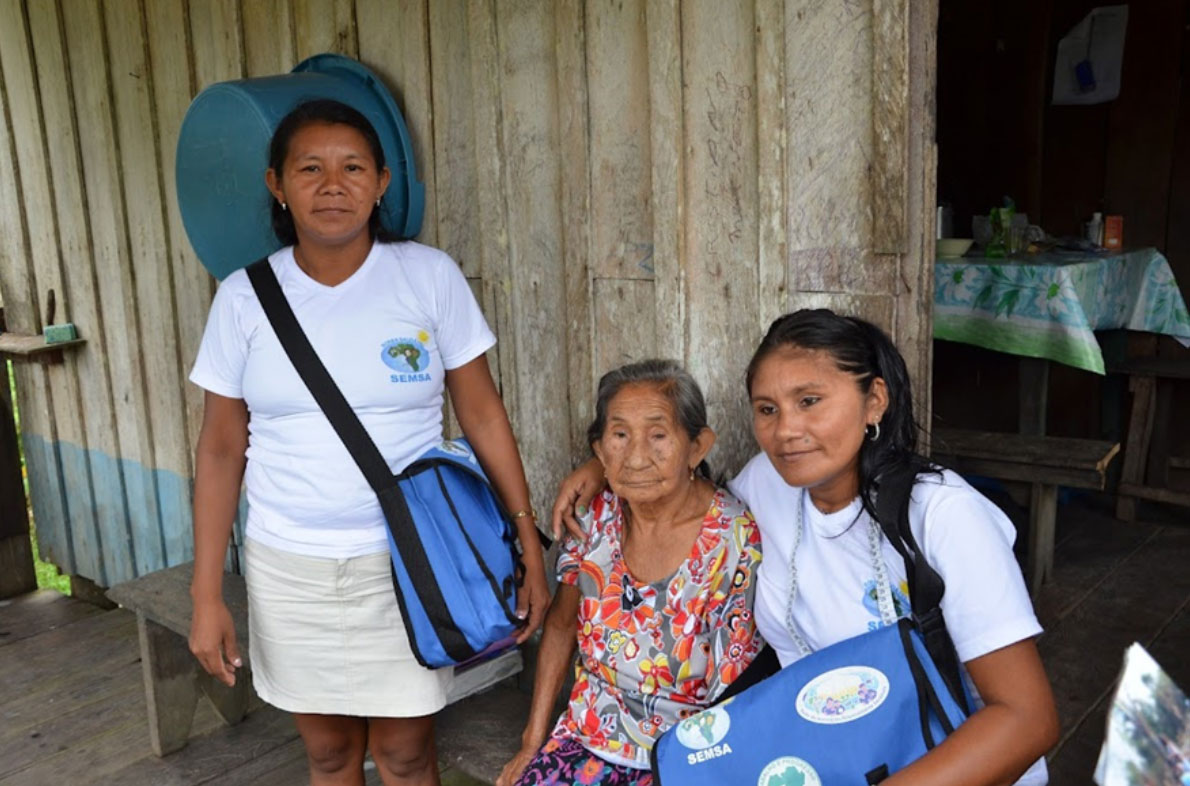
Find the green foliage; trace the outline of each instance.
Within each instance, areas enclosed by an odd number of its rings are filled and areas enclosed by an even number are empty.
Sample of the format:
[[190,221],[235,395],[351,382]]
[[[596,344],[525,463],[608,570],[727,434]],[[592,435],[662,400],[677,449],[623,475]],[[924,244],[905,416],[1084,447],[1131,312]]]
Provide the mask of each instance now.
[[56,565],[41,560],[35,530],[31,525],[31,536],[33,548],[33,555],[38,587],[42,589],[52,589],[66,595],[71,595],[70,580],[69,576],[62,575]]

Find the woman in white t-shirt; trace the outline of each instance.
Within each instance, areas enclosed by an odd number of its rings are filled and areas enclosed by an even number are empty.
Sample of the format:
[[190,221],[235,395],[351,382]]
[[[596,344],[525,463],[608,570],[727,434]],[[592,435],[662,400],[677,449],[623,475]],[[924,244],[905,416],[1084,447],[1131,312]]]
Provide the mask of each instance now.
[[[420,667],[407,639],[393,588],[385,522],[377,498],[288,359],[243,270],[231,274],[218,288],[191,379],[206,391],[195,476],[195,564],[190,647],[208,672],[231,686],[243,661],[221,590],[223,566],[242,482],[248,501],[245,553],[249,604],[250,654],[255,689],[265,701],[293,713],[307,751],[311,784],[362,784],[365,753],[370,752],[385,784],[438,784],[432,715],[444,706],[452,670]],[[443,392],[448,391],[460,425],[517,526],[527,575],[516,600],[524,639],[538,627],[549,601],[542,556],[519,451],[483,354],[496,343],[460,270],[442,251],[388,236],[380,225],[380,205],[390,177],[376,131],[358,111],[334,100],[304,102],[281,121],[271,142],[266,180],[273,197],[273,229],[284,246],[268,260],[309,341],[395,473],[442,440]]]
[[[891,340],[873,324],[824,310],[801,310],[775,320],[755,353],[745,374],[756,438],[762,450],[728,486],[751,510],[761,531],[763,554],[755,603],[757,627],[785,666],[811,652],[892,622],[911,613],[903,561],[874,522],[875,498],[882,473],[907,466],[919,472],[910,500],[910,526],[928,561],[946,583],[941,611],[979,707],[958,730],[925,756],[881,784],[1023,784],[1038,786],[1047,782],[1043,753],[1057,741],[1058,723],[1050,686],[1033,640],[1040,630],[1012,552],[1013,528],[1003,513],[953,472],[937,469],[916,452],[916,427],[906,366]],[[592,461],[564,482],[554,509],[554,530],[577,525],[570,511],[583,506],[602,481]]]

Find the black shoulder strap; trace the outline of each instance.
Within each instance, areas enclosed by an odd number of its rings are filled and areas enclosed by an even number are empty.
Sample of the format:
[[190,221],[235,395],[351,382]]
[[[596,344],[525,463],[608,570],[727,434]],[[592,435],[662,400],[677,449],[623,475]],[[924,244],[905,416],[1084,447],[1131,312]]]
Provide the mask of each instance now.
[[[459,630],[446,604],[398,483],[383,456],[323,364],[298,322],[266,257],[248,266],[246,272],[274,331],[296,370],[377,495],[401,559],[444,648],[453,659],[460,662],[477,654]],[[400,602],[407,631],[416,656],[423,665],[427,665],[420,652],[409,615],[404,613],[404,600],[394,579],[394,589]]]
[[876,516],[885,536],[902,557],[906,571],[914,621],[922,635],[926,648],[937,666],[953,697],[965,711],[969,712],[961,679],[958,659],[952,642],[946,629],[940,606],[945,590],[945,584],[942,578],[928,563],[923,552],[917,544],[910,525],[909,509],[912,490],[917,478],[916,467],[906,466],[888,471],[881,476],[876,501]]
[[392,473],[382,455],[314,350],[296,318],[267,259],[251,264],[246,271],[274,331],[296,370],[359,466],[369,484],[377,494],[394,484]]

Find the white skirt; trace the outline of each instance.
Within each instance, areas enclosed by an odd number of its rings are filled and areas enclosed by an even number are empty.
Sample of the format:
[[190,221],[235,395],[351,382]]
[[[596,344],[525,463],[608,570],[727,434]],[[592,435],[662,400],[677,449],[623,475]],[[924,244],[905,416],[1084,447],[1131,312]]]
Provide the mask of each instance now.
[[416,717],[434,714],[445,706],[453,669],[426,669],[417,662],[409,643],[392,584],[390,558],[387,552],[346,559],[318,558],[282,552],[248,538],[246,542],[246,577],[249,605],[249,658],[255,690],[264,701],[288,712],[369,717]]

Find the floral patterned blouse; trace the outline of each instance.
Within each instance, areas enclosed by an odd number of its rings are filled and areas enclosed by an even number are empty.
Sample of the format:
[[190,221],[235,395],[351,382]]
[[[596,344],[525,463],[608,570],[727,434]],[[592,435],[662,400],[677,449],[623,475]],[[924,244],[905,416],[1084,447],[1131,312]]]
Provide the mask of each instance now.
[[647,770],[653,740],[676,722],[703,709],[737,677],[762,646],[752,612],[757,568],[761,559],[759,530],[745,505],[724,489],[717,489],[690,554],[671,577],[651,584],[637,581],[630,574],[622,554],[624,520],[619,499],[609,491],[593,499],[585,544],[568,537],[558,558],[558,580],[578,587],[582,594],[577,623],[578,657],[575,682],[567,709],[554,728],[554,737],[574,739],[605,760]]

